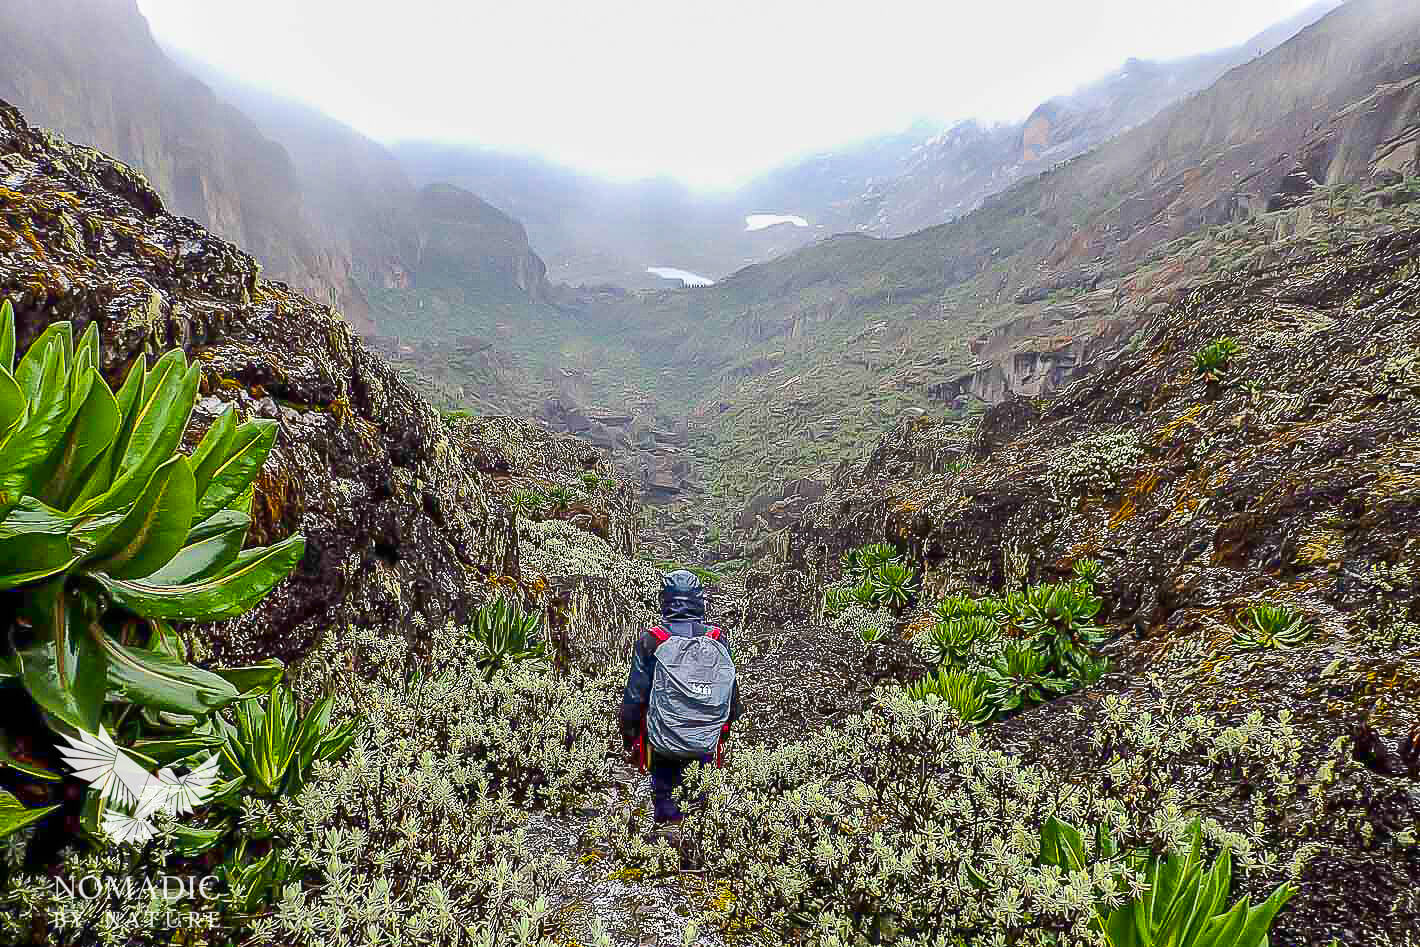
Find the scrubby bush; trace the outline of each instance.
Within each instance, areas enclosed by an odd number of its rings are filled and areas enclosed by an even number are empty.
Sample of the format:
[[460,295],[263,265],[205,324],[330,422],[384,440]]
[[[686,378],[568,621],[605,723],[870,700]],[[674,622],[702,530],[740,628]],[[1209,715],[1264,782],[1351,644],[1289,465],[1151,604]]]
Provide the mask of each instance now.
[[1143,453],[1139,429],[1130,427],[1083,436],[1073,441],[1062,450],[1051,463],[1050,480],[1058,501],[1087,495],[1105,493],[1118,487],[1126,473],[1132,469]]
[[855,603],[842,610],[832,621],[832,626],[847,635],[851,635],[866,643],[871,643],[881,640],[891,632],[895,624],[891,616],[881,610],[860,605]]
[[[492,682],[486,679],[477,646],[458,628],[436,630],[425,652],[417,653],[400,637],[360,628],[328,643],[312,660],[329,671],[309,685],[332,692],[337,715],[363,714],[369,729],[338,761],[315,761],[299,794],[247,800],[241,818],[244,834],[262,841],[226,870],[230,896],[221,906],[224,934],[241,943],[325,945],[394,942],[410,945],[455,945],[506,942],[542,943],[547,930],[549,898],[564,884],[571,866],[564,856],[529,846],[527,833],[541,810],[559,812],[582,805],[604,784],[606,702],[616,682],[573,673],[555,677],[527,665],[513,665]],[[6,934],[47,928],[86,905],[67,896],[46,877],[22,877],[0,895]],[[159,844],[135,858],[73,856],[62,870],[86,872],[121,883],[177,870],[182,863],[169,845]],[[167,944],[170,938],[142,903],[121,906],[104,920],[102,900],[94,923],[112,927],[123,944]],[[264,863],[271,890],[252,893],[237,868],[250,869]]]
[[[1098,944],[1092,924],[1098,912],[1119,909],[1139,894],[1147,872],[1122,852],[1186,852],[1192,843],[1190,804],[1202,795],[1232,792],[1231,779],[1248,780],[1255,798],[1277,807],[1296,803],[1298,742],[1286,716],[1229,729],[1160,704],[1145,709],[1118,697],[1107,697],[1092,727],[1091,746],[1038,766],[988,748],[942,701],[916,701],[899,691],[884,693],[877,709],[798,743],[742,757],[731,768],[696,770],[683,791],[687,800],[708,792],[703,810],[692,813],[682,830],[687,843],[712,876],[733,878],[733,896],[721,905],[720,923],[789,941],[802,936],[818,945],[887,942],[911,945]],[[1295,874],[1307,855],[1294,848],[1263,851],[1254,837],[1203,817],[1207,846],[1230,845],[1242,872],[1258,880]],[[1039,829],[1052,817],[1078,825],[1105,826],[1111,845],[1083,840],[1081,866],[1060,867],[1043,861]],[[629,859],[653,866],[666,856],[628,836],[623,819],[607,816],[592,834]],[[1215,767],[1208,758],[1221,754],[1232,767]]]

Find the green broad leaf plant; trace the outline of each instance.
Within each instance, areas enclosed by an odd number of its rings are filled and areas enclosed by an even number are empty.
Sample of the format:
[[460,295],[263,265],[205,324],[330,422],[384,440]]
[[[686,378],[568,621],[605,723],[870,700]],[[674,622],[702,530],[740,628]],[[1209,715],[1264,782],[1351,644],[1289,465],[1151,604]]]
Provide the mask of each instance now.
[[299,793],[317,760],[334,760],[345,753],[359,733],[358,721],[350,720],[331,725],[333,701],[329,696],[321,698],[303,714],[299,713],[296,700],[284,682],[271,689],[263,698],[241,701],[235,708],[236,725],[217,719],[222,736],[221,753],[225,775],[244,778],[246,787],[255,794],[266,797],[293,796]]
[[[1205,869],[1201,856],[1202,828],[1197,819],[1191,824],[1189,851],[1156,858],[1147,852],[1126,853],[1125,860],[1135,870],[1143,873],[1144,889],[1140,896],[1112,910],[1097,909],[1091,927],[1102,934],[1108,947],[1268,947],[1268,932],[1275,917],[1296,891],[1289,884],[1280,885],[1266,900],[1254,906],[1248,897],[1227,906],[1232,880],[1230,851],[1225,848],[1210,869]],[[1069,873],[1090,872],[1082,833],[1070,824],[1053,817],[1043,824],[1040,835],[1040,861]],[[1110,858],[1120,855],[1108,832],[1101,828],[1096,834],[1097,855]]]
[[915,571],[911,567],[896,561],[889,561],[879,566],[873,577],[879,603],[886,606],[898,613],[916,598],[918,588]]
[[964,723],[974,726],[990,721],[994,711],[987,698],[987,680],[982,673],[940,668],[906,687],[908,695],[917,700],[940,699],[955,711]]
[[1266,603],[1256,603],[1244,608],[1238,616],[1239,629],[1234,636],[1234,644],[1244,649],[1255,650],[1276,649],[1296,647],[1306,642],[1312,636],[1312,630],[1300,614],[1285,606]]
[[943,621],[934,626],[930,634],[930,650],[937,664],[949,667],[964,665],[979,641],[995,638],[999,632],[992,618],[977,614]]
[[189,455],[178,451],[196,399],[200,370],[179,351],[168,352],[151,365],[138,358],[115,393],[102,377],[97,326],[93,324],[76,340],[70,322],[51,323],[18,359],[13,309],[0,303],[0,617],[7,633],[0,641],[0,688],[22,688],[50,727],[63,732],[108,730],[142,737],[135,751],[153,762],[175,760],[220,742],[211,722],[214,712],[271,684],[281,672],[277,661],[250,668],[207,670],[189,664],[171,622],[228,619],[249,610],[292,571],[305,550],[299,534],[268,547],[242,549],[251,520],[252,485],[273,444],[277,425],[264,419],[238,423],[234,406],[221,413]]
[[1241,350],[1235,339],[1225,337],[1213,341],[1199,349],[1194,356],[1194,372],[1209,382],[1218,382],[1230,372],[1232,358]]
[[512,663],[540,659],[546,654],[546,644],[538,639],[542,620],[538,614],[524,612],[518,604],[500,596],[492,602],[480,607],[474,615],[468,633],[479,646],[481,655],[477,662],[487,680],[491,681],[498,671]]
[[1070,681],[1052,675],[1049,657],[1026,642],[1010,642],[1000,657],[986,670],[987,700],[997,715],[1028,709],[1071,690],[1074,686]]

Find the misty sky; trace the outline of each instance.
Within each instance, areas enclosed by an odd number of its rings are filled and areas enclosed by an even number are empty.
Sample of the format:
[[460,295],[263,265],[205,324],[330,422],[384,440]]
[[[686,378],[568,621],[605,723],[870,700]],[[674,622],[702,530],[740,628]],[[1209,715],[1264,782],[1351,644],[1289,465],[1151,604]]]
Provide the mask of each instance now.
[[397,3],[324,0],[138,0],[159,39],[240,78],[306,101],[382,141],[414,138],[470,142],[537,154],[616,178],[668,174],[700,187],[726,187],[791,158],[870,135],[905,128],[914,118],[1021,118],[1045,97],[1064,92],[1121,65],[1127,57],[1173,58],[1235,44],[1309,5],[1310,0],[750,0],[635,2],[631,0],[403,0]]

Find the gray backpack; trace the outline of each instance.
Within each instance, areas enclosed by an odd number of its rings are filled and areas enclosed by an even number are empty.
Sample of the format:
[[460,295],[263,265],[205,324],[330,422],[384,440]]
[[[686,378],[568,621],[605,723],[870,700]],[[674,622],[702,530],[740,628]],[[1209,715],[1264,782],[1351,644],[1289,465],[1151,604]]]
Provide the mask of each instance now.
[[716,751],[729,718],[736,676],[736,670],[718,627],[700,626],[707,629],[692,636],[675,636],[659,626],[650,630],[659,643],[654,654],[656,660],[647,713],[647,736],[651,745],[663,755],[681,758],[699,758]]

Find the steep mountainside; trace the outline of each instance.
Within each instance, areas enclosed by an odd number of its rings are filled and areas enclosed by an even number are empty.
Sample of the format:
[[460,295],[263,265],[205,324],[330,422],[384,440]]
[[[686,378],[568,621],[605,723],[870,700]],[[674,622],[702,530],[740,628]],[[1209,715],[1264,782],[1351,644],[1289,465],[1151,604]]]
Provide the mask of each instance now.
[[1161,110],[1213,84],[1229,70],[1275,48],[1337,6],[1337,0],[1324,0],[1232,48],[1180,60],[1161,62],[1132,59],[1112,73],[1080,89],[1044,102],[1021,123],[988,128],[969,121],[947,130],[914,148],[897,174],[866,188],[855,212],[860,228],[880,236],[896,236],[941,223],[975,209],[983,199],[1014,183],[1082,153],[1153,117]]
[[208,88],[172,64],[155,43],[134,0],[14,0],[0,7],[0,26],[8,42],[0,64],[0,97],[24,106],[34,121],[77,141],[86,142],[139,168],[175,210],[246,246],[276,275],[324,300],[333,292],[357,324],[364,321],[363,303],[339,260],[326,253],[306,221],[302,189],[289,155],[235,109],[219,101]]
[[433,290],[459,285],[495,299],[500,294],[538,301],[546,300],[549,291],[543,262],[529,247],[527,235],[521,224],[474,195],[450,184],[431,184],[421,189],[416,206],[418,253],[414,260],[415,285]]
[[267,137],[281,145],[289,155],[303,195],[308,224],[318,233],[324,246],[348,260],[354,280],[362,286],[395,286],[406,280],[409,263],[416,255],[414,215],[417,191],[396,158],[385,147],[310,107],[236,81],[181,52],[165,49],[172,62],[210,87],[221,100],[234,106]]
[[1411,88],[1420,75],[1420,8],[1397,0],[1353,0],[1270,53],[1235,69],[1214,85],[1117,139],[1040,176],[1015,185],[956,222],[891,240],[843,235],[737,274],[713,287],[625,300],[602,309],[605,322],[636,338],[649,377],[675,380],[656,389],[662,407],[687,417],[694,452],[691,477],[720,497],[763,491],[765,474],[790,480],[837,460],[908,408],[929,409],[964,392],[996,400],[1014,391],[1043,392],[1075,373],[1100,343],[1123,334],[1213,272],[1232,267],[1261,245],[1295,239],[1328,240],[1341,232],[1389,226],[1420,176],[1413,130],[1420,125]]
[[[410,286],[420,248],[420,214],[440,216],[437,199],[421,198],[395,159],[381,146],[310,109],[234,85],[223,86],[220,97],[164,53],[155,42],[134,0],[20,0],[0,6],[0,24],[9,42],[0,63],[0,96],[24,108],[33,121],[114,155],[141,171],[172,208],[247,248],[273,275],[323,301],[332,301],[362,334],[378,332],[366,293],[371,289]],[[484,248],[470,243],[469,253],[497,259],[495,270],[513,273],[532,265],[529,246],[501,238]],[[519,291],[512,282],[498,287],[499,295]],[[256,122],[244,110],[255,107]]]
[[[985,197],[1101,143],[1216,80],[1229,69],[1275,47],[1336,5],[1337,0],[1324,1],[1234,48],[1169,63],[1130,60],[1124,67],[1083,89],[1042,104],[1025,122],[990,126],[970,120],[945,128],[930,122],[789,163],[727,194],[703,195],[661,180],[612,184],[544,160],[480,149],[409,142],[395,148],[417,181],[447,180],[470,189],[528,225],[534,245],[547,261],[554,280],[576,283],[608,282],[631,288],[663,288],[645,272],[647,266],[674,266],[717,280],[747,264],[768,260],[830,234],[859,231],[894,237],[958,217],[976,208]],[[755,214],[799,215],[809,227],[787,225],[746,233],[745,217]]]
[[[1292,244],[1242,272],[1208,281],[1143,324],[1133,342],[1106,347],[1095,372],[1052,396],[1001,403],[972,424],[925,418],[903,421],[863,461],[846,466],[774,547],[782,564],[755,575],[750,594],[775,605],[781,620],[811,623],[826,583],[838,577],[840,554],[870,541],[894,544],[922,573],[922,606],[901,615],[906,633],[934,621],[924,607],[947,593],[1018,590],[1024,582],[1067,581],[1080,560],[1099,561],[1110,672],[1082,694],[1046,703],[987,732],[1032,760],[1089,759],[1111,697],[1126,696],[1142,706],[1188,708],[1240,725],[1247,719],[1285,719],[1302,740],[1287,772],[1288,808],[1316,799],[1328,814],[1321,822],[1272,817],[1243,831],[1268,845],[1288,837],[1312,850],[1295,879],[1302,893],[1278,919],[1273,944],[1394,943],[1420,928],[1420,858],[1408,838],[1420,816],[1420,572],[1420,221],[1414,214],[1407,225],[1372,239]],[[1301,619],[1300,639],[1257,645],[1240,632],[1245,609],[1260,602],[1283,607]],[[1256,780],[1208,803],[1240,826],[1250,823]],[[1219,339],[1234,339],[1240,348],[1210,377],[1195,365],[1195,354]]]

